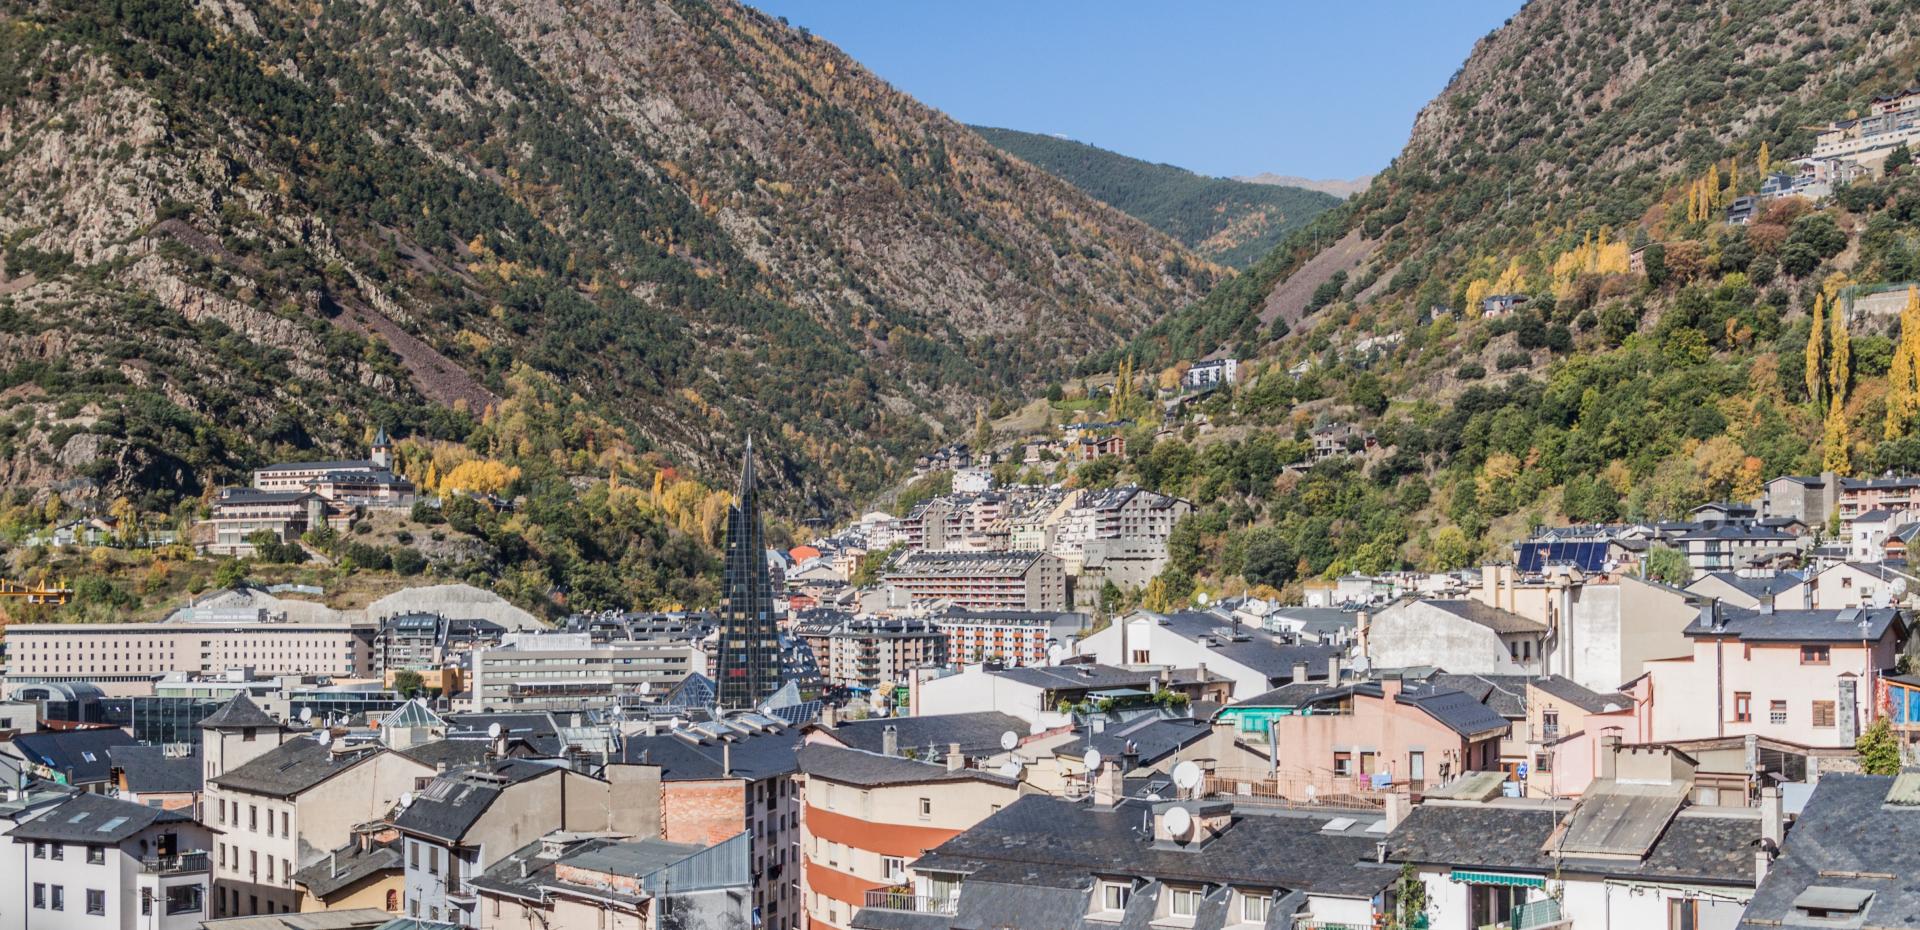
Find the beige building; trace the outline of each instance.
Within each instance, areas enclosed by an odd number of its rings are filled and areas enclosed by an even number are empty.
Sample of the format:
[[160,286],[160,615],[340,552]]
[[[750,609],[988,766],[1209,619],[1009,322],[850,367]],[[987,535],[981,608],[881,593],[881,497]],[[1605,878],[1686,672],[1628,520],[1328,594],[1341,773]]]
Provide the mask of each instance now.
[[250,618],[215,622],[181,621],[149,623],[67,624],[17,624],[6,628],[8,659],[7,681],[11,684],[82,681],[97,684],[108,696],[151,695],[154,681],[173,671],[195,676],[216,674],[232,668],[251,668],[258,676],[318,674],[352,678],[371,675],[373,641],[378,626],[369,624],[257,620],[258,612],[250,612]]
[[1064,611],[1068,609],[1066,577],[1062,561],[1049,553],[1033,551],[1006,552],[913,552],[902,559],[886,574],[885,583],[917,603],[946,602],[969,609],[996,609]]
[[572,709],[588,701],[652,690],[662,693],[692,672],[706,669],[706,654],[689,641],[623,641],[595,644],[586,633],[510,633],[500,646],[472,652],[471,711],[534,711]]

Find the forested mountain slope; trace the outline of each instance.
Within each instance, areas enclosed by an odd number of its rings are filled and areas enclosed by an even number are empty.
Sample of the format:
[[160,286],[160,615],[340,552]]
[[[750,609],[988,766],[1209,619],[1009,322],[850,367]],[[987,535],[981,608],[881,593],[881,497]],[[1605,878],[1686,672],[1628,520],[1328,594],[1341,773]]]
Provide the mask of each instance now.
[[1282,238],[1340,201],[1333,195],[1297,187],[1206,177],[1174,166],[1143,161],[1083,143],[1035,133],[975,125],[974,130],[996,146],[1063,179],[1091,195],[1179,239],[1206,259],[1241,268],[1269,252]]
[[[130,494],[160,509],[268,460],[348,454],[376,421],[396,434],[467,440],[521,365],[622,432],[621,444],[707,474],[730,468],[747,431],[767,437],[768,473],[789,505],[828,511],[889,479],[896,451],[923,445],[985,401],[1120,339],[1207,290],[1213,273],[1171,239],[989,146],[970,131],[893,90],[830,45],[728,0],[426,0],[333,0],[301,5],[173,0],[48,0],[10,5],[0,17],[0,381],[9,401],[0,434],[0,486],[104,498]],[[579,428],[563,442],[592,456],[601,437]]]

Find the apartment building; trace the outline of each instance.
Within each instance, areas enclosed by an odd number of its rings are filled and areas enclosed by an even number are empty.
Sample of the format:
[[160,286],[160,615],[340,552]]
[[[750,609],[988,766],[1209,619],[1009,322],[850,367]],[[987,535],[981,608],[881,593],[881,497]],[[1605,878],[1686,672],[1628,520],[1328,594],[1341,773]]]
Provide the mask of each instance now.
[[7,628],[8,684],[91,681],[110,697],[152,693],[154,682],[172,672],[208,677],[232,668],[251,668],[259,676],[320,674],[341,677],[365,677],[372,672],[372,645],[376,630],[373,624],[274,620],[254,611],[243,617],[223,617],[216,621],[175,621],[147,623],[67,624],[18,624]]
[[478,618],[453,618],[430,612],[410,612],[382,618],[374,642],[374,672],[378,674],[400,669],[433,670],[459,663],[462,657],[478,649],[498,644],[506,633],[506,627],[492,621]]
[[1134,486],[1084,492],[1068,514],[1057,536],[1054,552],[1063,555],[1079,553],[1093,540],[1124,540],[1164,545],[1178,521],[1192,512],[1192,504],[1187,501]]
[[530,711],[575,709],[588,702],[657,690],[662,693],[692,672],[706,669],[707,655],[692,643],[663,640],[594,643],[588,633],[529,632],[508,634],[500,645],[472,652],[471,711]]
[[857,617],[832,612],[797,622],[793,633],[813,651],[821,675],[828,684],[869,689],[908,680],[913,669],[930,666],[942,666],[948,663],[949,643],[947,635],[931,621],[918,618]]
[[975,610],[952,608],[928,618],[947,637],[947,660],[957,664],[972,664],[991,661],[1013,666],[1048,664],[1050,647],[1066,648],[1087,623],[1087,615],[1073,612],[1012,610]]
[[471,882],[480,900],[478,927],[482,930],[563,930],[595,928],[626,930],[740,930],[756,923],[747,892],[754,882],[749,870],[748,838],[744,833],[712,845],[673,843],[657,839],[623,840],[558,833],[522,848]]
[[247,538],[259,532],[268,532],[279,542],[291,542],[310,530],[329,526],[330,512],[327,500],[319,494],[304,489],[264,490],[241,488],[223,488],[213,501],[209,521],[210,537],[199,546],[205,553],[241,556],[253,555],[257,547]]
[[1061,559],[1046,552],[1003,552],[913,552],[899,560],[885,575],[885,583],[919,603],[945,602],[970,609],[1064,611],[1069,607],[1066,577]]
[[948,760],[938,764],[860,750],[808,744],[798,751],[802,804],[802,896],[809,926],[826,930],[845,930],[856,912],[870,903],[903,905],[906,894],[894,890],[908,881],[907,864],[1014,802],[1021,794],[1018,779],[967,768],[958,746],[952,747]]
[[10,840],[29,849],[17,887],[5,896],[4,909],[25,911],[30,930],[197,930],[206,914],[209,832],[186,812],[160,809],[98,795],[80,794],[11,829]]

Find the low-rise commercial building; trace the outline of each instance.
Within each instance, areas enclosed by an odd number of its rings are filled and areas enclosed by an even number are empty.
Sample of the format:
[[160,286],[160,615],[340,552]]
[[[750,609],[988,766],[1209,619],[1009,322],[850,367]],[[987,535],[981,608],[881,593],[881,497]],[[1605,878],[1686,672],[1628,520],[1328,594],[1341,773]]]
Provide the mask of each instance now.
[[689,674],[706,668],[707,655],[691,643],[663,640],[593,643],[588,633],[509,633],[499,646],[481,649],[472,653],[470,710],[493,711],[563,710],[578,708],[589,702],[657,690],[662,694]]

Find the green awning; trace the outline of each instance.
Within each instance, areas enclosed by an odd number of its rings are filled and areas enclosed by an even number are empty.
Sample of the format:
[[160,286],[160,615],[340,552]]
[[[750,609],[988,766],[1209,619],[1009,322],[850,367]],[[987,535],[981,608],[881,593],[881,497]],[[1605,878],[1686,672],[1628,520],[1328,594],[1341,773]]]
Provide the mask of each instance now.
[[1473,884],[1511,887],[1544,888],[1545,879],[1535,876],[1513,875],[1457,870],[1451,872],[1450,877],[1451,881]]

